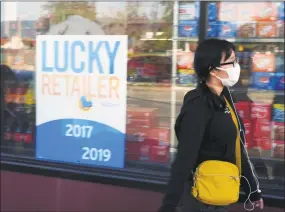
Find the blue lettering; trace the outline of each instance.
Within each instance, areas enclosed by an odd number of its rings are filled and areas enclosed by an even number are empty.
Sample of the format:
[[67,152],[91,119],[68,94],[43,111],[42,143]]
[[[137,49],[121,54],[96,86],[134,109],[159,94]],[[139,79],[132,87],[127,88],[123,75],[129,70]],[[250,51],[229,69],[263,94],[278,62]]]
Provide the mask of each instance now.
[[75,51],[76,47],[79,47],[81,51],[85,51],[85,49],[84,44],[80,41],[74,41],[71,46],[71,67],[75,73],[80,73],[84,71],[84,64],[85,66],[84,62],[81,61],[80,63],[80,67],[76,67],[76,61],[78,61],[78,57],[77,59]]
[[42,58],[42,71],[45,72],[53,72],[53,71],[52,67],[47,67],[47,60],[46,62],[47,56],[47,52],[46,41],[42,41],[42,54],[41,52]]
[[114,63],[115,59],[120,43],[119,41],[116,41],[115,46],[112,52],[111,51],[110,47],[108,42],[105,42],[105,44],[108,56],[109,56],[110,66],[109,72],[110,74],[114,74]]
[[63,67],[60,67],[59,64],[59,41],[55,41],[54,44],[54,52],[55,50],[54,54],[55,68],[56,68],[58,72],[63,72],[67,71],[68,65],[68,45],[69,45],[68,41],[64,41],[63,58],[63,63],[64,61]]
[[[88,73],[93,73],[95,69],[97,68],[99,74],[104,74],[105,71],[107,75],[108,74],[114,74],[115,70],[114,71],[114,66],[117,53],[120,46],[120,41],[116,41],[113,48],[108,41],[97,41],[99,42],[89,41],[88,44],[88,48],[83,41],[77,40],[72,42],[65,40],[67,41],[53,41],[54,49],[54,64],[48,65],[48,57],[47,53],[48,49],[48,45],[47,41],[42,41],[42,56],[41,54],[42,60],[42,70],[45,72],[53,72],[54,70],[58,72],[67,72],[69,67],[74,73],[83,73],[88,63]],[[100,57],[101,56],[100,51],[104,49],[104,46],[109,59],[109,70],[104,71],[102,61]],[[85,61],[85,58],[80,60],[77,56],[80,52],[83,54],[88,53],[87,60],[89,61]],[[94,66],[95,61],[98,66],[95,68]]]
[[96,60],[97,65],[99,73],[100,74],[104,74],[103,69],[100,58],[99,59],[99,55],[98,53],[101,47],[104,42],[105,41],[102,41],[98,42],[98,43],[95,50],[93,52],[93,41],[89,41],[89,61],[88,59],[89,63],[89,73],[93,73],[93,61]]
[[274,119],[275,121],[279,121],[284,122],[284,111],[277,109],[275,109],[274,112]]

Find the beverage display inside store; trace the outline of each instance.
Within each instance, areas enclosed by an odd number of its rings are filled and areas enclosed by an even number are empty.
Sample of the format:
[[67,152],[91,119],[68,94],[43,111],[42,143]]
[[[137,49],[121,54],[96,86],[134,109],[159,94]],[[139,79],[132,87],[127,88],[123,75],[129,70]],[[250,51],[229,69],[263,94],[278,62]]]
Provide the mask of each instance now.
[[214,2],[208,4],[208,23],[207,36],[210,37],[239,38],[284,38],[284,2]]
[[13,70],[16,76],[16,81],[12,82],[7,82],[7,87],[5,95],[5,103],[6,107],[4,115],[4,140],[2,146],[3,151],[19,155],[28,156],[34,157],[34,148],[35,144],[34,139],[35,112],[35,101],[34,90],[33,83],[34,85],[33,76],[34,72],[28,71],[17,71]]
[[199,26],[200,8],[200,2],[198,1],[196,2],[181,2],[179,3],[178,16],[178,36],[181,37],[198,37],[199,31]]
[[178,44],[177,59],[177,63],[176,67],[177,71],[177,77],[176,84],[179,86],[186,86],[195,87],[197,82],[197,78],[194,69],[193,64],[194,58],[194,54],[198,44],[197,41],[179,41]]

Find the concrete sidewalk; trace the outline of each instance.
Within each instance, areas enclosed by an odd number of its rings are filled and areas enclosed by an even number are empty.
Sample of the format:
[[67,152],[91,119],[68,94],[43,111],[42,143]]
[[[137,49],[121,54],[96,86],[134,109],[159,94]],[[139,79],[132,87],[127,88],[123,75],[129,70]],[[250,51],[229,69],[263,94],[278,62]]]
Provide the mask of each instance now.
[[[281,208],[266,207],[262,210],[258,209],[253,210],[253,212],[260,212],[258,211],[263,212],[284,212],[285,210]],[[230,210],[227,212],[246,212],[246,210],[244,208],[243,204],[239,204],[232,206]]]

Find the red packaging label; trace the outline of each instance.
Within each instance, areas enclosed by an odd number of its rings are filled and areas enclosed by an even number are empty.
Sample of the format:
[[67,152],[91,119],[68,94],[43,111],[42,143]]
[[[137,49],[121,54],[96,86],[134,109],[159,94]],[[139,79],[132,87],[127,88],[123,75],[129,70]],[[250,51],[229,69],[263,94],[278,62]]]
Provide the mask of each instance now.
[[271,104],[257,103],[253,103],[251,106],[251,118],[254,119],[261,119],[269,121],[271,120]]
[[151,161],[161,163],[168,163],[169,159],[169,146],[153,146],[151,150]]
[[149,128],[157,126],[158,122],[157,118],[147,119],[133,119],[127,118],[127,124],[128,126],[126,127],[138,127],[136,128],[140,127]]
[[254,138],[254,136],[252,140],[253,142],[252,143],[253,147],[251,148],[260,149],[259,143],[260,145],[260,143],[258,138]]
[[272,38],[277,37],[277,27],[276,22],[260,22],[262,23],[257,23],[257,36],[261,38]]
[[259,138],[258,140],[257,138],[258,146],[259,147],[263,150],[271,150],[272,148],[272,142],[270,138]]
[[148,144],[154,146],[168,146],[170,143],[170,129],[164,128],[153,128],[155,129],[151,129],[148,136],[147,141]]
[[250,118],[250,107],[251,103],[246,101],[241,101],[236,103],[235,102],[235,106],[237,111],[239,115],[242,119],[246,119]]
[[168,128],[146,128],[139,127],[135,128],[127,128],[126,136],[126,140],[129,142],[140,142],[151,145],[152,146],[160,146],[169,145],[170,141],[170,129]]
[[127,110],[127,117],[130,119],[139,119],[148,120],[152,118],[157,116],[157,109],[155,108],[132,108],[128,107]]
[[150,146],[148,145],[142,144],[140,147],[140,152],[141,160],[146,159],[148,160],[150,155]]
[[32,143],[33,139],[32,138],[32,134],[24,134],[23,137],[23,141],[26,143]]
[[150,160],[150,146],[145,144],[133,142],[127,142],[126,147],[126,154],[127,160]]
[[272,130],[271,123],[270,121],[259,119],[257,119],[253,121],[254,125],[254,129],[253,134],[254,138],[258,138],[271,139],[271,134]]
[[252,124],[250,119],[243,119],[243,121],[245,128],[245,136],[246,142],[245,144],[246,148],[250,149],[254,147],[255,146],[253,142],[252,128]]
[[157,115],[157,109],[155,108],[127,108],[127,124],[132,126],[129,126],[133,128],[138,127],[146,127],[148,128],[156,126],[158,122]]
[[21,133],[15,133],[14,136],[14,141],[17,142],[21,142],[23,139],[24,135]]

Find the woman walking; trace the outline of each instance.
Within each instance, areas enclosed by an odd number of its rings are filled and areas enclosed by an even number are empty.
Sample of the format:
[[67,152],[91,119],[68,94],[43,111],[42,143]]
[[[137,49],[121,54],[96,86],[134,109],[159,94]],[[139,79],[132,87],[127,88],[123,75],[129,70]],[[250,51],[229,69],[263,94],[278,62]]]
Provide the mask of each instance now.
[[179,205],[182,212],[186,212],[227,211],[227,206],[238,201],[239,189],[241,184],[247,196],[247,202],[251,202],[256,207],[263,208],[263,202],[258,182],[249,160],[245,147],[244,126],[235,109],[231,94],[228,88],[232,86],[238,82],[240,74],[240,67],[236,58],[234,45],[226,40],[211,39],[203,42],[199,45],[196,51],[194,61],[194,68],[198,77],[199,81],[197,88],[188,92],[185,96],[183,105],[180,113],[176,121],[175,128],[176,135],[178,139],[178,144],[176,158],[172,166],[170,179],[168,185],[168,189],[163,200],[163,204],[159,210],[161,212],[174,212]]

